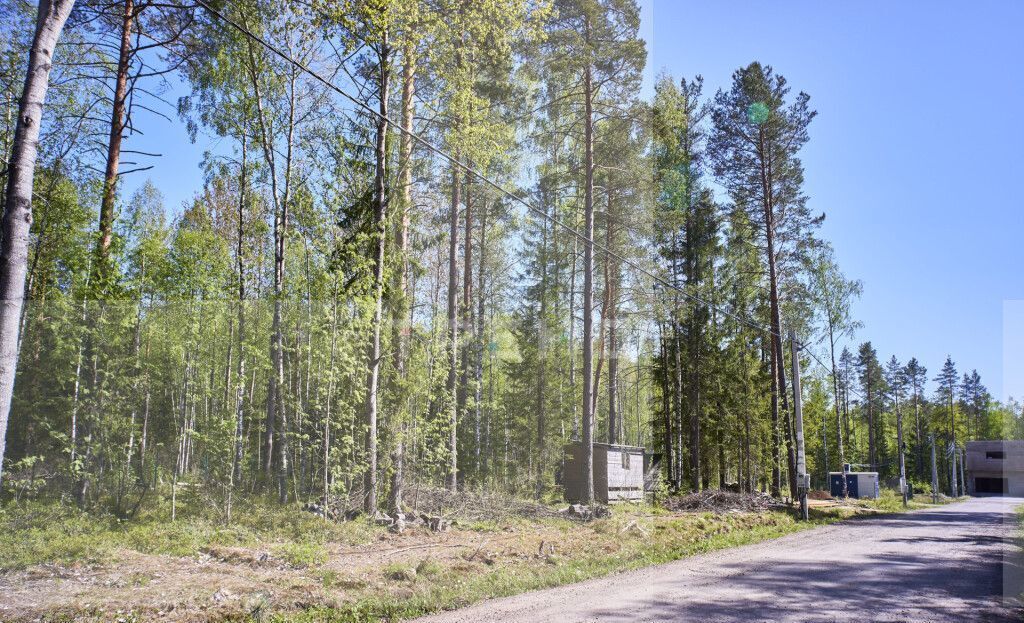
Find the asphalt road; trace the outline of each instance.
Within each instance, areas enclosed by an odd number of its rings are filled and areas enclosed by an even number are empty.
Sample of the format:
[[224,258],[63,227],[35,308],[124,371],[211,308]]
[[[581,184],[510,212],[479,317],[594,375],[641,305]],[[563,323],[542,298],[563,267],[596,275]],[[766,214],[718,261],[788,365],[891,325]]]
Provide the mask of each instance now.
[[1013,511],[1024,499],[981,498],[929,510],[845,522],[753,545],[706,554],[662,565],[552,589],[484,602],[465,609],[418,619],[417,623],[456,623],[503,622],[529,623],[620,622],[810,622],[857,621],[907,622],[1024,621],[1024,611],[1015,599],[1024,589],[1024,560],[1014,541],[1018,533]]

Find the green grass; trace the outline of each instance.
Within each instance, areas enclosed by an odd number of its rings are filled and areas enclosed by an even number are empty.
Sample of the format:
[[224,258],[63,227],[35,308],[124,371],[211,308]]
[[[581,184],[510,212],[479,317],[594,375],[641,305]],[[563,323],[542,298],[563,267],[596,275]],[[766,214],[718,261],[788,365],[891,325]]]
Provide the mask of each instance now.
[[[0,509],[0,571],[19,569],[38,563],[109,563],[123,550],[188,557],[220,547],[262,548],[294,569],[308,569],[308,581],[331,593],[342,591],[344,602],[330,601],[333,607],[313,606],[298,612],[286,610],[276,612],[270,602],[239,620],[355,623],[400,620],[438,611],[458,608],[486,599],[557,586],[745,544],[754,543],[835,522],[855,514],[903,511],[901,497],[888,491],[877,500],[859,502],[852,508],[811,508],[811,522],[797,522],[795,512],[780,510],[757,514],[669,514],[659,507],[640,505],[616,505],[611,517],[583,525],[562,519],[516,520],[459,525],[461,530],[514,533],[523,552],[536,547],[538,528],[560,534],[557,553],[537,556],[435,560],[428,557],[393,563],[363,578],[344,578],[335,570],[322,568],[330,542],[365,543],[381,531],[362,522],[330,523],[292,506],[254,503],[236,507],[235,520],[230,526],[195,509],[179,510],[178,520],[172,523],[166,508],[149,510],[130,522],[85,513],[72,506],[50,503],[13,504]],[[128,579],[131,586],[144,586],[151,578],[137,573]],[[927,506],[920,497],[910,508]]]
[[[341,607],[313,607],[299,613],[282,613],[271,616],[272,621],[360,623],[401,620],[439,611],[460,608],[485,599],[505,596],[577,582],[614,573],[667,562],[703,553],[759,542],[835,522],[857,511],[813,511],[809,522],[797,521],[794,514],[786,511],[774,511],[758,515],[736,514],[702,514],[670,518],[634,509],[631,516],[645,514],[651,522],[644,528],[650,532],[624,537],[621,530],[629,511],[616,511],[612,518],[593,523],[596,534],[593,548],[589,554],[574,557],[557,555],[544,560],[535,559],[490,567],[480,564],[428,574],[420,571],[412,581],[407,576],[407,566],[399,565],[385,570],[386,575],[390,573],[409,589],[397,594],[366,594]],[[601,545],[619,542],[622,547],[606,553]]]
[[[855,505],[884,512],[891,513],[903,512],[905,510],[913,510],[932,506],[930,496],[925,496],[921,494],[917,494],[914,498],[910,498],[906,509],[903,507],[902,496],[898,491],[887,489],[883,489],[877,499],[851,500]],[[946,502],[952,502],[958,500],[946,500]]]
[[177,521],[171,521],[167,509],[153,509],[130,521],[122,521],[112,516],[86,513],[71,505],[57,503],[33,502],[26,504],[10,504],[0,509],[0,571],[18,570],[34,564],[104,563],[113,560],[119,550],[132,550],[145,554],[163,554],[175,556],[192,556],[209,547],[253,547],[266,543],[273,554],[295,567],[316,566],[326,558],[325,544],[332,541],[352,543],[367,542],[374,530],[361,522],[338,523],[327,522],[294,506],[281,507],[269,504],[252,504],[236,509],[234,520],[229,526],[214,518],[179,513]]

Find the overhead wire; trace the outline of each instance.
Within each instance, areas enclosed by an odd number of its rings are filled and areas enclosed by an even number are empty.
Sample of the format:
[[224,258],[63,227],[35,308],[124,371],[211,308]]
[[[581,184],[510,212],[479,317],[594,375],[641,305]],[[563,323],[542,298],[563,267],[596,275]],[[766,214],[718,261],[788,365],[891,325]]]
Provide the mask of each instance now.
[[576,238],[651,279],[655,283],[677,292],[687,299],[715,309],[721,313],[749,327],[781,338],[781,334],[746,317],[708,301],[684,289],[587,236],[562,220],[533,205],[522,197],[479,171],[476,167],[465,162],[433,144],[412,130],[384,115],[363,101],[349,94],[329,80],[250,30],[211,6],[204,0],[196,0],[197,4],[219,20],[232,27],[285,61],[304,72],[328,88],[379,120],[393,126],[429,151],[455,167],[474,176],[514,202],[554,224]]

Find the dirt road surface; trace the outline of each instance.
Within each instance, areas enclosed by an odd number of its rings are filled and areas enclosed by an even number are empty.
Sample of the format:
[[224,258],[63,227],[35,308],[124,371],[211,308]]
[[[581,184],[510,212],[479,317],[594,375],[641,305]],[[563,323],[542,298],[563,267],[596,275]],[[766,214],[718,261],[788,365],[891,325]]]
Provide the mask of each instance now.
[[1024,612],[1016,598],[1024,588],[1021,553],[1014,540],[1019,533],[1013,510],[1024,503],[1024,499],[982,498],[922,511],[845,522],[754,545],[721,551],[577,584],[484,602],[465,609],[417,619],[417,623],[470,623],[493,622],[537,623],[612,622],[854,622],[994,622],[1024,621]]

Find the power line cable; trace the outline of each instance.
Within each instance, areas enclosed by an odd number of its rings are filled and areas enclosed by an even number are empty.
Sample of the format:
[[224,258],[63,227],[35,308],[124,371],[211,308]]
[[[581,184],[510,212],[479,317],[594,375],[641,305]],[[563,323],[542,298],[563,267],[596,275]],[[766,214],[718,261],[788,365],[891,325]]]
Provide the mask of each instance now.
[[[805,352],[824,369],[827,373],[831,374],[832,370],[830,366],[826,365],[809,347],[808,345],[798,341],[797,343],[801,351]],[[865,399],[864,395],[854,388],[849,386],[846,390],[850,391],[862,399]]]

